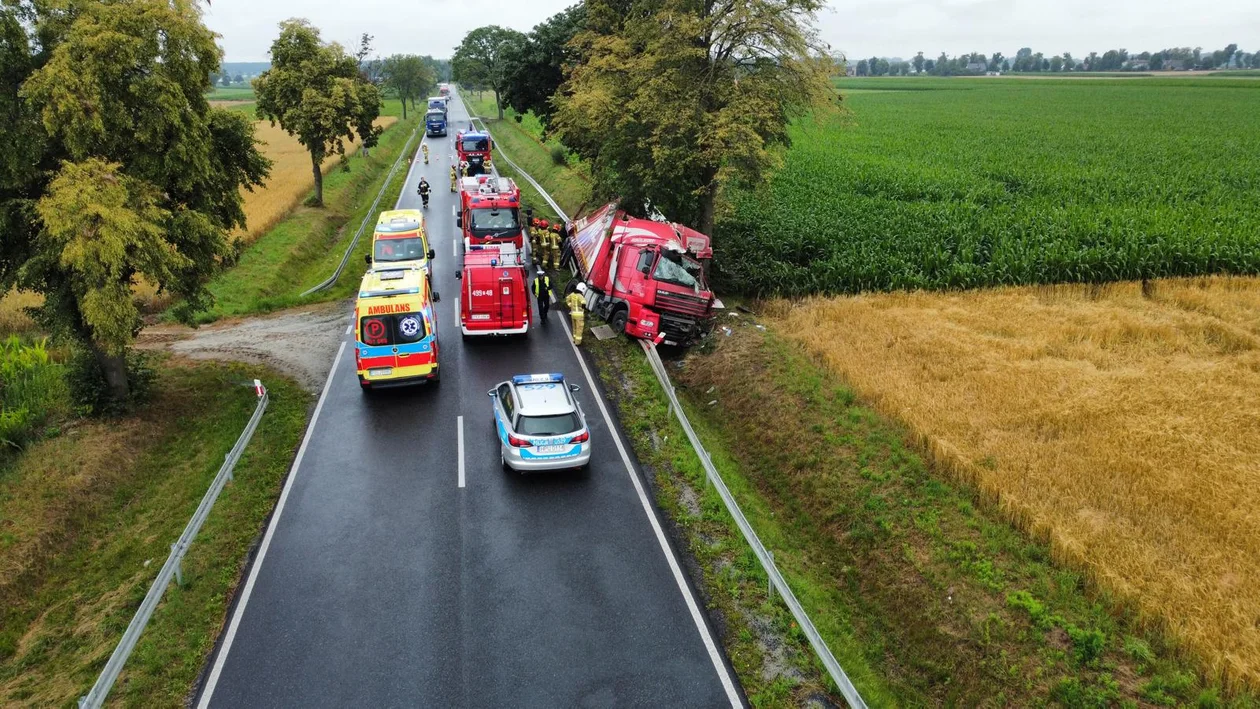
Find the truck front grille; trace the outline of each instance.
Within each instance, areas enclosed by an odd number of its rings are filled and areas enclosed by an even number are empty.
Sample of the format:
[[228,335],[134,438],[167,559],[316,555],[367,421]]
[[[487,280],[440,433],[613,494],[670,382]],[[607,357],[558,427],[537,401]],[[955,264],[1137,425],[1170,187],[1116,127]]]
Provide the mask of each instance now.
[[699,297],[662,290],[658,288],[655,293],[655,300],[658,311],[672,311],[679,314],[685,314],[697,317],[704,317],[708,312],[710,301]]

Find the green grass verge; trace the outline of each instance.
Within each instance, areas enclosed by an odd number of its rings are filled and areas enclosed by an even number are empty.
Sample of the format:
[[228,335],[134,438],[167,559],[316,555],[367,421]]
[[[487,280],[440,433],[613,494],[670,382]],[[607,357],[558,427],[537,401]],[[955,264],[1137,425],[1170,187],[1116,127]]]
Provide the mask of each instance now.
[[[386,130],[368,158],[357,151],[348,159],[349,170],[333,169],[324,179],[324,208],[299,206],[286,218],[248,247],[234,266],[212,281],[210,288],[216,304],[196,317],[199,323],[210,322],[223,317],[265,312],[306,303],[342,298],[352,292],[363,271],[353,267],[368,250],[370,238],[362,240],[341,281],[349,278],[354,283],[347,287],[340,283],[332,289],[303,298],[301,293],[331,274],[342,257],[346,245],[368,213],[372,201],[385,180],[390,168],[403,150],[413,151],[420,135],[413,132],[419,121],[413,116],[399,121]],[[393,200],[406,177],[404,164],[386,190],[382,208],[392,208]],[[400,103],[392,101],[384,115],[400,115]]]
[[[505,119],[498,121],[492,93],[485,93],[480,96],[473,92],[461,91],[461,95],[471,114],[483,117],[488,128],[493,134],[497,143],[512,160],[541,184],[572,218],[591,198],[590,182],[576,158],[566,152],[566,163],[557,165],[551,154],[553,148],[564,148],[554,141],[543,143],[541,123],[531,114],[520,115],[510,108],[505,111]],[[525,181],[518,179],[526,199],[536,199],[529,203],[536,211],[555,216],[547,205]],[[504,162],[500,161],[497,166],[504,175],[511,175],[514,171]]]
[[17,536],[45,519],[58,520],[22,574],[0,582],[0,706],[69,706],[92,685],[164,561],[257,403],[249,384],[258,376],[269,386],[271,402],[252,440],[183,563],[184,586],[171,586],[133,653],[110,699],[128,706],[182,706],[220,631],[248,550],[273,507],[306,421],[311,396],[291,381],[256,366],[168,363],[161,368],[154,400],[133,415],[106,422],[79,422],[55,438],[32,446],[0,479],[0,521],[8,533],[0,542],[0,562],[19,549]]
[[[1255,706],[1252,695],[1234,695],[1197,672],[1160,634],[1141,627],[1132,613],[1087,587],[1084,577],[1051,564],[1048,547],[1019,533],[969,489],[930,469],[905,429],[877,414],[796,347],[742,318],[726,318],[731,336],[719,329],[710,353],[696,353],[670,370],[692,422],[739,503],[838,660],[872,706]],[[726,625],[723,643],[755,705],[798,705],[815,691],[819,670],[767,681],[765,643],[756,642],[766,616],[781,630],[789,619],[779,602],[766,602],[765,577],[725,517],[715,493],[705,489],[699,465],[676,424],[666,414],[663,396],[636,345],[622,338],[602,343],[590,338],[603,379],[616,394],[622,420],[640,458],[656,476],[659,503],[674,518],[703,570],[709,604]],[[809,647],[787,626],[788,646],[808,657]],[[685,503],[684,486],[699,494],[699,505]]]

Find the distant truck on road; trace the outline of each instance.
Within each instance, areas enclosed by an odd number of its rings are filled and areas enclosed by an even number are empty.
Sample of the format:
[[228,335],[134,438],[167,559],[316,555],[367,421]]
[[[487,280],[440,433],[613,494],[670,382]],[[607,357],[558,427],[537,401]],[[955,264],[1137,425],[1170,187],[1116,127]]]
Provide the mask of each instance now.
[[447,112],[435,109],[431,109],[426,113],[425,120],[426,134],[431,137],[447,136]]
[[586,307],[609,323],[614,332],[623,332],[633,337],[670,345],[689,346],[699,340],[712,326],[715,307],[720,307],[706,280],[706,263],[713,257],[709,237],[683,225],[630,217],[612,202],[592,214],[576,220],[569,238],[576,276],[569,284],[567,292],[573,292],[579,282],[586,282]]
[[431,111],[435,110],[442,111],[444,118],[447,114],[449,97],[439,96],[434,97],[429,97],[427,100],[428,105],[427,110]]

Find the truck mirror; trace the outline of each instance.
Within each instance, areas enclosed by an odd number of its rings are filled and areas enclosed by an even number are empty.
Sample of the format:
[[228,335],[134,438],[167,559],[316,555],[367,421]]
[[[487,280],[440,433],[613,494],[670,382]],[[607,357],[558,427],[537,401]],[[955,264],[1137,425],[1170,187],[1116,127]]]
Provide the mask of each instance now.
[[428,252],[427,257],[430,261],[431,260],[435,259],[435,255],[436,255],[434,250],[430,249]]
[[462,227],[462,215],[460,214],[456,214],[456,226],[458,227]]
[[568,386],[570,391],[575,392],[577,392],[581,390],[580,386],[575,384],[569,384]]
[[440,302],[440,296],[438,292],[434,291],[432,294],[432,300],[435,302]]
[[458,271],[455,274],[455,278],[458,280],[462,280],[462,272]]
[[371,266],[373,262],[372,255],[370,254],[365,254],[364,258],[365,262],[368,266]]
[[492,397],[492,398],[496,396],[496,389],[492,389],[487,392],[488,396]]

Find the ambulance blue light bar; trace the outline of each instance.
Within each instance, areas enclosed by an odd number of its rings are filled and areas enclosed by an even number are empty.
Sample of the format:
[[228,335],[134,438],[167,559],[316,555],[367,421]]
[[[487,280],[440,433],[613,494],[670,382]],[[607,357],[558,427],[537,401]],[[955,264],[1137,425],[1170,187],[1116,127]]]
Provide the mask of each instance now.
[[518,385],[523,384],[539,383],[560,382],[564,382],[564,375],[561,373],[549,373],[545,374],[515,375],[512,379],[513,383]]

